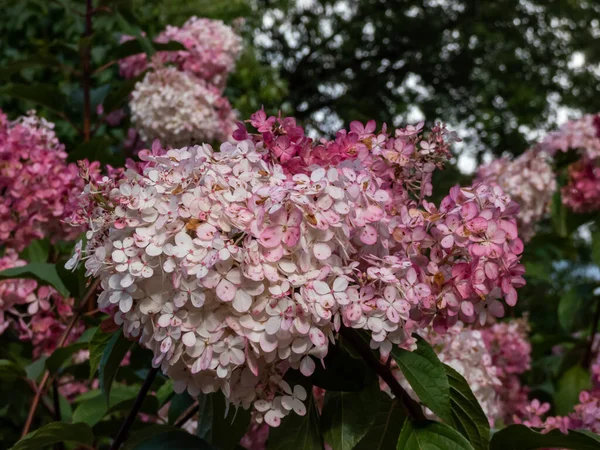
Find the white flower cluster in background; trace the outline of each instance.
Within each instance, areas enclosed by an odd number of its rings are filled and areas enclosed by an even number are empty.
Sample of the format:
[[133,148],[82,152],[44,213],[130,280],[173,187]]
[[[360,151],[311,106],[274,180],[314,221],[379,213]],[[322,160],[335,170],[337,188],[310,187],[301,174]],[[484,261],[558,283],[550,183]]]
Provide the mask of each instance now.
[[228,100],[220,94],[219,90],[186,72],[179,71],[173,67],[165,67],[147,73],[143,80],[137,83],[130,100],[131,117],[144,142],[151,142],[156,139],[169,146],[180,147],[203,141],[227,140],[231,134],[235,117]]

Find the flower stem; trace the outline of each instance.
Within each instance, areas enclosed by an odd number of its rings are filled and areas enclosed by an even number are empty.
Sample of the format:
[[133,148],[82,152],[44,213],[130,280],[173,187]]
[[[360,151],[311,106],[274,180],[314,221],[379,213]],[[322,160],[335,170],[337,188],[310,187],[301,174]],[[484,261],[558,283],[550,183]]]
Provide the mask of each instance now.
[[584,357],[583,364],[585,368],[589,368],[593,360],[594,356],[594,348],[595,336],[598,330],[598,324],[600,321],[600,298],[596,297],[596,307],[594,315],[592,321],[592,327],[591,331],[589,344]]
[[380,362],[374,355],[370,348],[369,349],[353,329],[342,327],[339,332],[343,337],[359,354],[367,365],[373,369],[377,374],[390,388],[392,392],[399,401],[405,411],[410,418],[418,420],[424,420],[425,416],[419,403],[412,399],[402,387],[391,371],[390,368]]
[[193,404],[181,414],[179,418],[174,422],[174,426],[179,428],[180,427],[181,427],[196,414],[198,413],[199,409],[199,404],[197,401]]
[[127,437],[130,429],[136,417],[140,410],[144,400],[158,372],[159,368],[151,368],[136,398],[128,415],[122,425],[113,443],[110,448],[110,450],[118,450]]
[[[81,315],[81,310],[95,292],[100,283],[99,279],[93,281],[81,301],[78,308],[75,310],[73,315],[58,343],[56,348],[60,348],[63,347],[69,336],[73,328],[78,321]],[[21,434],[21,439],[29,433],[37,407],[48,383],[50,379],[50,372],[46,370],[35,393],[26,421]]]
[[[52,385],[53,397],[54,413],[54,417],[57,422],[61,422],[62,418],[60,406],[60,396],[58,387],[58,383],[56,379],[54,379]],[[55,445],[55,450],[64,450],[64,443],[60,442]]]

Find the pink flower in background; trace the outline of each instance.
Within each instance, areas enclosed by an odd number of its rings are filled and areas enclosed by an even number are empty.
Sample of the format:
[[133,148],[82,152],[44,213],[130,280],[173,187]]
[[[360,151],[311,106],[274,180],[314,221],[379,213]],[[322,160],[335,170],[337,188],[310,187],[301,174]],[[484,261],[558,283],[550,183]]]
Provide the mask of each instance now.
[[[157,64],[174,63],[179,70],[186,72],[220,88],[224,87],[227,75],[233,71],[236,61],[242,50],[242,40],[231,27],[218,20],[192,17],[182,27],[168,26],[154,41],[158,43],[179,42],[184,46],[186,50],[170,51],[160,51],[154,56]],[[148,68],[146,54],[138,54],[126,58],[120,61],[119,65],[121,75],[126,78],[136,78]],[[124,36],[122,42],[133,39],[129,36]]]
[[76,199],[83,189],[84,183],[78,176],[78,166],[66,162],[66,152],[53,131],[54,125],[32,112],[10,123],[0,110],[0,189],[2,193],[0,200],[0,243],[20,251],[27,247],[31,241],[48,237],[53,241],[74,239],[82,230],[64,225],[63,221],[73,213],[77,205]]

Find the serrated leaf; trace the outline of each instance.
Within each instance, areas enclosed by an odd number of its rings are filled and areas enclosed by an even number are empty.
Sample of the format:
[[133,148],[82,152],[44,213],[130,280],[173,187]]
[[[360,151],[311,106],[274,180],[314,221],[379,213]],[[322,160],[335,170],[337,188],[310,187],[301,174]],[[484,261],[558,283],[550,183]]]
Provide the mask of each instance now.
[[133,343],[125,338],[121,329],[112,335],[103,352],[99,365],[99,384],[108,405],[109,405],[111,387],[119,367],[125,355],[129,350]]
[[573,288],[569,290],[561,297],[557,312],[559,321],[563,330],[568,332],[573,331],[578,318],[578,311],[582,303],[576,289]]
[[450,386],[451,403],[452,411],[456,427],[460,433],[467,438],[475,450],[486,450],[489,446],[490,430],[489,421],[465,379],[456,371],[448,365],[444,365],[448,378]]
[[53,286],[63,297],[69,297],[69,292],[59,276],[55,266],[49,263],[32,263],[24,266],[11,268],[0,272],[0,280],[20,278],[28,278],[35,279],[42,284]]
[[46,359],[46,368],[50,373],[54,373],[58,371],[63,365],[75,352],[88,348],[88,344],[85,342],[78,342],[80,343],[75,343],[68,346],[55,349],[51,355]]
[[568,434],[564,434],[559,430],[555,429],[545,433],[540,432],[522,425],[511,425],[493,434],[490,446],[490,450],[529,450],[545,448],[561,448],[573,450],[598,450],[600,447],[600,436],[585,430],[568,430]]
[[352,450],[367,433],[374,421],[379,408],[379,394],[380,390],[377,377],[373,377],[361,392],[341,392],[327,391],[321,416],[321,428],[325,441],[335,450]]
[[385,392],[379,392],[379,410],[376,415],[374,420],[367,433],[354,448],[353,450],[382,450],[391,449],[395,447],[406,416],[406,414],[395,399],[391,399]]
[[402,429],[396,446],[397,450],[473,450],[473,448],[467,440],[457,431],[445,424],[438,422],[429,421],[413,422],[407,419]]
[[242,408],[236,408],[226,404],[226,400],[222,393],[218,392],[209,394],[200,394],[199,399],[199,418],[197,431],[197,435],[221,450],[232,450],[238,448],[240,441],[247,431],[250,424],[250,411]]
[[270,429],[269,438],[267,445],[267,450],[323,450],[323,440],[319,428],[319,419],[318,414],[311,391],[308,391],[309,396],[306,402],[307,412],[305,416],[300,416],[294,413],[284,418],[279,426]]
[[142,441],[128,448],[132,450],[163,450],[167,449],[188,450],[218,450],[203,439],[188,433],[182,430],[170,430],[153,435]]
[[92,430],[88,425],[81,423],[73,424],[69,424],[62,422],[53,422],[42,427],[27,435],[13,446],[11,450],[38,450],[56,443],[67,441],[70,442],[75,442],[89,446],[93,444],[93,435]]
[[579,365],[575,365],[564,373],[558,383],[558,387],[554,397],[554,402],[557,415],[565,415],[572,411],[573,407],[579,402],[579,395],[581,391],[589,389],[592,385],[591,380],[590,373],[585,369]]
[[42,356],[42,357],[32,363],[25,368],[26,373],[28,378],[32,380],[36,380],[44,373],[45,369],[45,362],[47,358],[46,356]]
[[417,349],[411,352],[394,346],[391,354],[420,400],[443,421],[451,425],[454,423],[451,407],[450,392],[450,387],[444,366],[440,361],[431,346],[422,337],[417,337]]

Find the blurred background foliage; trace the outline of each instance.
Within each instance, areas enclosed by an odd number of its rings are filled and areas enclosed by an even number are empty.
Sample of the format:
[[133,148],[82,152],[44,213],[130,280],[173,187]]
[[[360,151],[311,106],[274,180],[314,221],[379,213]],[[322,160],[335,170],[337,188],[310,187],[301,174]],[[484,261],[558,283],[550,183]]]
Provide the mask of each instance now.
[[[459,150],[480,161],[485,154],[521,154],[535,137],[554,127],[561,114],[600,112],[600,0],[247,0],[212,1],[208,0],[97,0],[96,8],[117,8],[133,28],[154,37],[169,24],[180,25],[192,15],[221,19],[238,27],[247,45],[225,92],[243,119],[262,106],[270,113],[281,112],[295,116],[315,134],[328,136],[352,120],[366,121],[372,119],[394,125],[421,120],[447,122],[465,138]],[[98,15],[94,20],[92,37],[84,38],[84,2],[80,0],[1,0],[0,9],[0,107],[13,119],[33,107],[54,123],[72,158],[85,157],[115,164],[123,160],[121,148],[129,125],[126,120],[115,128],[98,123],[92,141],[82,144],[77,129],[83,121],[80,54],[89,45],[95,73],[92,78],[92,105],[124,106],[133,84],[120,78],[115,60],[124,26],[113,14]],[[593,313],[600,281],[600,230],[596,216],[566,215],[559,200],[553,204],[552,217],[540,225],[541,231],[525,249],[528,285],[521,291],[514,315],[528,314],[531,325],[535,365],[527,377],[536,397],[554,401],[554,414],[567,412],[577,398],[566,388],[590,377],[584,370],[589,336],[599,320]],[[455,183],[465,183],[470,179],[453,165],[437,175],[435,191],[441,193]],[[9,403],[0,420],[12,422],[16,433],[27,402]],[[4,342],[4,351],[25,359],[31,350],[16,342]],[[6,387],[0,382],[0,397],[7,398]],[[14,86],[21,86],[21,95],[16,96]]]

